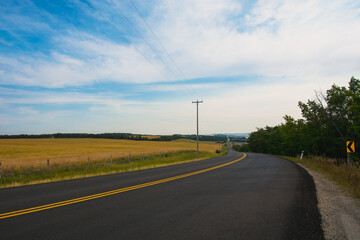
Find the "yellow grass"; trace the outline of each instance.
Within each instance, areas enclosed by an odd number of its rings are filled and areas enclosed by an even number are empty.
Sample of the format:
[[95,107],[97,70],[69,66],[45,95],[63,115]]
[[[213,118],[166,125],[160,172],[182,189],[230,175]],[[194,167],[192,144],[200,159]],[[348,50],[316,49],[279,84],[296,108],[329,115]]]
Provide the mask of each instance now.
[[[16,169],[32,167],[42,167],[46,166],[46,160],[50,158],[50,164],[61,164],[82,163],[87,162],[88,158],[92,161],[110,159],[111,154],[114,159],[117,158],[131,155],[138,156],[143,154],[148,155],[163,152],[171,152],[185,150],[196,150],[196,141],[184,141],[180,140],[167,142],[147,141],[120,140],[104,139],[0,139],[0,159],[3,169]],[[201,151],[215,152],[219,145],[212,142],[200,142],[200,147]]]

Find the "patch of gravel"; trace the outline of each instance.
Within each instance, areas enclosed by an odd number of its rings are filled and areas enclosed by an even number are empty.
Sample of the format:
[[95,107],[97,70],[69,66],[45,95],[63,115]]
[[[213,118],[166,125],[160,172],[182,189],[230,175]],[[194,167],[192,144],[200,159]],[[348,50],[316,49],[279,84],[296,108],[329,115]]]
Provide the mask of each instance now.
[[360,240],[360,200],[354,198],[347,193],[321,174],[300,164],[299,165],[307,170],[314,180],[316,187],[318,201],[318,205],[322,218],[322,226],[324,233],[325,239],[332,240],[338,240],[343,239],[356,240]]

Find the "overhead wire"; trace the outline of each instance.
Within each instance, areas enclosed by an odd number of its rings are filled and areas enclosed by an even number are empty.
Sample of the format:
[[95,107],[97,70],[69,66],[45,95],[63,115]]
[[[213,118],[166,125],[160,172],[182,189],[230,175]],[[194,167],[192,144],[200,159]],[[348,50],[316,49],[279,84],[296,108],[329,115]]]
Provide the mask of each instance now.
[[[165,62],[162,58],[145,38],[134,26],[131,22],[119,8],[114,2],[113,0],[110,0],[120,14],[126,21],[129,25],[140,37],[146,44],[151,50],[160,60],[164,65],[164,67],[168,69],[179,82],[181,80],[178,76]],[[134,7],[149,29],[164,50],[171,61],[178,70],[182,76],[186,79],[186,77],[179,67],[175,62],[159,39],[151,28],[133,2],[131,1]],[[109,18],[102,14],[100,10],[88,0],[83,0],[92,8],[112,27],[127,41],[130,43],[129,39],[126,37],[124,35],[119,29]],[[158,68],[136,45],[132,45],[136,51],[142,55],[148,63],[150,63],[163,77],[166,81],[168,78],[165,73]],[[179,89],[178,85],[173,85],[180,91],[178,92],[183,92],[184,88],[191,92],[192,97],[194,97],[194,93],[193,90],[182,84],[183,89]]]
[[[103,14],[92,4],[87,0],[83,0],[86,2],[87,2],[90,7],[91,7],[103,18],[125,39],[129,42],[130,42],[116,26],[110,21],[108,17],[107,17]],[[164,78],[166,81],[167,77],[145,54],[141,52],[139,48],[134,45],[132,45],[133,48],[144,57],[146,61],[152,65]]]
[[[171,61],[175,67],[185,80],[189,79],[186,77],[184,73],[178,65],[171,56],[168,51],[164,45],[152,29],[150,25],[146,20],[142,14],[141,14],[140,10],[136,7],[135,3],[131,0],[129,0],[132,5],[145,24],[154,37],[165,52],[168,57]],[[189,92],[190,90],[193,96],[194,95],[192,89],[188,88]],[[185,87],[187,88],[186,85]],[[180,80],[179,78],[178,80]]]
[[137,30],[129,19],[122,11],[118,6],[113,0],[110,0],[115,7],[116,9],[120,14],[126,21],[129,25],[140,37],[146,44],[151,50],[159,59],[164,65],[164,66],[168,68],[169,72],[171,72],[175,77],[178,81],[180,79],[174,71],[169,67],[167,65],[160,55],[158,54],[156,49],[149,43],[141,33]]
[[132,0],[130,0],[131,3],[134,8],[143,21],[150,31],[154,37],[158,42],[165,52],[169,58],[176,68],[184,78],[185,79],[187,79],[183,72],[175,62],[171,56],[168,52],[167,50],[160,40],[154,32],[141,13]]
[[[155,34],[148,23],[147,23],[138,10],[135,6],[135,4],[131,1],[133,6],[137,9],[137,11],[140,16],[144,21],[148,27],[165,51],[167,55],[170,59],[174,65],[183,76],[185,80],[186,79],[187,79],[183,72],[175,62],[159,39]],[[101,16],[125,39],[130,43],[130,41],[128,40],[114,23],[107,17],[103,14],[92,4],[87,0],[85,0],[88,4],[91,7]],[[149,63],[163,76],[166,81],[168,79],[167,78],[165,74],[135,45],[132,45],[136,51],[142,55],[148,63]],[[179,77],[172,70],[156,52],[153,48],[138,31],[136,29],[136,31],[139,35],[161,61],[164,65],[166,67],[171,71],[178,81],[180,81]],[[129,24],[133,29],[135,29],[128,18],[126,17],[113,1],[114,0],[110,0],[115,6],[123,17]],[[190,97],[194,98],[195,96],[192,89],[189,89],[186,85],[182,85],[182,88],[184,88],[191,92]],[[174,87],[180,90],[179,93],[184,94],[183,89],[179,89],[179,85],[178,87],[175,83]]]
[[[113,0],[110,0],[115,7],[121,15],[126,21],[129,25],[140,37],[152,51],[160,60],[169,71],[170,72],[171,72],[177,81],[180,81],[181,79],[179,77],[168,65],[157,52],[157,51],[145,38],[134,26],[128,17],[127,18],[123,12]],[[183,90],[185,89],[181,89],[176,85],[174,85],[177,90],[181,93],[185,92]],[[188,90],[190,90],[185,86],[184,86],[182,87]],[[190,89],[191,94],[187,94],[189,95],[193,95],[191,90]],[[165,51],[167,50],[164,47]],[[147,26],[149,25],[147,24],[146,24]]]

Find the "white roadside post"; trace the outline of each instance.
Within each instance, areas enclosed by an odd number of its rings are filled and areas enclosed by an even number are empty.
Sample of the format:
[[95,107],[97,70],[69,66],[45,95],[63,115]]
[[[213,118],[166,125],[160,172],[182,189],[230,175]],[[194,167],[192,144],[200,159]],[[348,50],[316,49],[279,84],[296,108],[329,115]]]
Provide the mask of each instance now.
[[301,153],[300,160],[304,159],[303,158],[304,151],[303,149]]

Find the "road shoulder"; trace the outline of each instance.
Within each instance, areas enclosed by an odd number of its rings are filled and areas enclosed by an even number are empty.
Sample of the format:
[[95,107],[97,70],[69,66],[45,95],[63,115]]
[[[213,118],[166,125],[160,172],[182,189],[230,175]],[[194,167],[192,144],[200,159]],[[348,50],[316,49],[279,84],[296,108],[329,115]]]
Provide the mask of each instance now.
[[322,226],[324,233],[326,239],[360,239],[360,200],[354,198],[344,191],[334,183],[319,173],[306,167],[301,164],[298,164],[309,172],[309,174],[313,177],[316,187],[316,192],[318,201],[318,205],[322,218]]

